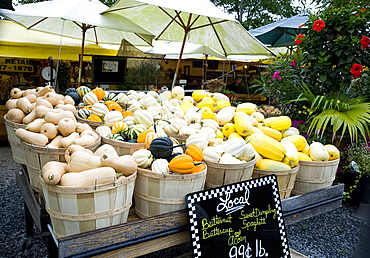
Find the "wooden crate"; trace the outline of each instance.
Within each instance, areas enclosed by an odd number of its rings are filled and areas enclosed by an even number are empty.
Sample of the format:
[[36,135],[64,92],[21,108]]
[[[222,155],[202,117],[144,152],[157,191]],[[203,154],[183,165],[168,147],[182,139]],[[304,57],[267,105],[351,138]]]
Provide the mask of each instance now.
[[207,168],[201,172],[193,174],[181,174],[159,173],[144,169],[138,168],[138,177],[136,181],[134,197],[135,199],[135,213],[141,218],[145,218],[162,214],[183,209],[185,209],[185,196],[189,193],[203,190],[206,178]]

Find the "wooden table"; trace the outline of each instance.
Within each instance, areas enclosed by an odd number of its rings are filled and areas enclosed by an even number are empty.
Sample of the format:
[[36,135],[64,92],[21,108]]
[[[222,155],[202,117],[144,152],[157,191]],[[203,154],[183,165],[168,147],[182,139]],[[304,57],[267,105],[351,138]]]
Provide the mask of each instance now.
[[[190,243],[189,225],[186,210],[177,211],[146,219],[138,219],[132,208],[127,223],[61,238],[57,240],[53,236],[49,217],[45,210],[41,194],[37,194],[30,188],[26,169],[23,165],[22,171],[16,173],[16,179],[17,185],[20,190],[25,202],[26,228],[27,237],[32,237],[32,225],[34,223],[41,233],[48,247],[49,257],[92,257],[96,256],[103,257],[136,257],[140,256],[155,257],[189,257],[192,250]],[[342,204],[344,185],[340,184],[323,189],[282,200],[282,207],[285,224],[289,225],[302,220],[339,208]]]

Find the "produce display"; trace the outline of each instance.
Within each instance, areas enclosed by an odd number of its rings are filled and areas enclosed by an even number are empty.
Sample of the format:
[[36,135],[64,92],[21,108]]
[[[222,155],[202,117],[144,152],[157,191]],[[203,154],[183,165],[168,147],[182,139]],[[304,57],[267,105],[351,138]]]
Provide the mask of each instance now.
[[119,156],[113,147],[109,145],[101,145],[95,152],[78,145],[72,145],[66,149],[65,156],[66,162],[50,161],[45,164],[42,169],[42,176],[45,183],[51,185],[56,185],[72,187],[88,187],[100,184],[110,183],[114,182],[114,179],[123,176],[129,176],[135,173],[137,169],[137,165],[136,161],[132,156],[128,155]]

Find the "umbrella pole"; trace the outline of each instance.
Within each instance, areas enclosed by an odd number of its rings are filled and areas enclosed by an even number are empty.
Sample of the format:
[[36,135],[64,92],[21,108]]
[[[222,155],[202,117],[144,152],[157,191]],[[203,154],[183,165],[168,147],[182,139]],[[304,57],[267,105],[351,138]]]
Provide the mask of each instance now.
[[82,44],[80,60],[79,67],[79,74],[78,83],[78,87],[81,86],[82,74],[83,61],[84,45],[85,39],[85,35],[87,28],[86,24],[82,24]]
[[174,87],[176,82],[179,69],[181,60],[183,53],[184,48],[188,32],[186,29],[184,36],[182,45],[179,57],[177,63],[175,72],[174,77],[172,84],[172,87]]

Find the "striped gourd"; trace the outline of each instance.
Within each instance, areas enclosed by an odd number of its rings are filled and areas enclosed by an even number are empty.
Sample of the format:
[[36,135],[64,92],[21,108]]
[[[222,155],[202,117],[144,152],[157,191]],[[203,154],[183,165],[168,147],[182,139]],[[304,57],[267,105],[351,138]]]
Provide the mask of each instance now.
[[270,137],[266,135],[256,133],[258,134],[253,134],[248,137],[248,139],[255,149],[262,157],[278,161],[282,161],[284,157],[286,151],[284,147],[281,143]]
[[103,97],[103,101],[107,101],[111,100],[117,102],[118,100],[118,98],[116,94],[114,93],[109,93],[109,92]]
[[124,139],[122,135],[118,134],[112,134],[108,136],[108,140],[109,139],[120,141],[124,141]]
[[147,129],[145,125],[139,124],[137,124],[128,129],[128,136],[129,140],[132,140],[137,139],[137,138],[141,132],[142,132]]
[[281,131],[288,129],[292,125],[290,117],[286,116],[281,116],[277,117],[273,117],[264,119],[263,124],[264,122],[264,126],[268,127]]
[[301,135],[291,135],[293,136],[289,136],[282,139],[281,142],[288,141],[292,142],[296,147],[298,151],[302,151],[306,146],[307,145],[307,141],[305,137]]
[[286,141],[281,143],[284,147],[286,151],[285,154],[285,156],[282,162],[288,165],[292,168],[298,165],[299,161],[299,159],[298,152],[296,147],[292,142]]
[[255,166],[257,169],[266,170],[278,171],[289,170],[291,169],[288,165],[282,162],[277,161],[268,159],[263,159],[259,161],[257,161]]
[[81,86],[76,89],[76,90],[79,95],[80,95],[81,99],[88,93],[92,91],[91,89],[85,86]]
[[279,131],[269,127],[262,126],[260,129],[265,135],[269,136],[274,139],[278,141],[281,141],[282,137],[282,133]]
[[81,109],[77,111],[77,117],[84,119],[87,119],[92,113],[92,111],[88,109]]

